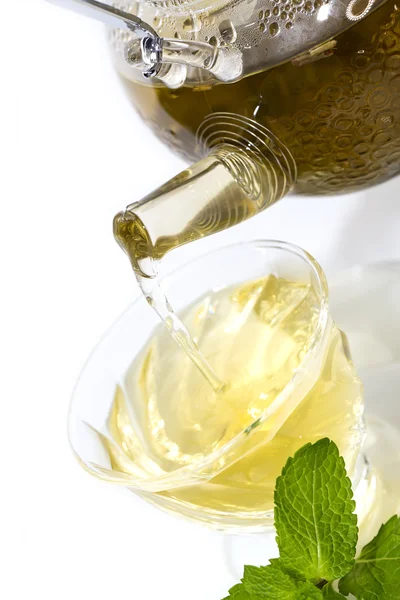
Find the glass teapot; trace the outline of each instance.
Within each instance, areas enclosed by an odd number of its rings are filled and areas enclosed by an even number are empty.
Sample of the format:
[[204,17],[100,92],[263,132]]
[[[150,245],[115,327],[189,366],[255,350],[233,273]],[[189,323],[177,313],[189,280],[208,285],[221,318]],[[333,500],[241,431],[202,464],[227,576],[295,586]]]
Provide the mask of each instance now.
[[135,270],[144,275],[144,261],[149,257],[160,259],[171,249],[236,224],[260,212],[291,191],[300,194],[333,194],[362,189],[395,176],[400,170],[400,8],[394,0],[160,0],[132,2],[125,0],[114,6],[95,0],[51,0],[87,12],[108,22],[114,62],[133,104],[145,122],[175,151],[194,162],[192,166],[144,199],[129,206],[120,218],[130,218],[136,249]]

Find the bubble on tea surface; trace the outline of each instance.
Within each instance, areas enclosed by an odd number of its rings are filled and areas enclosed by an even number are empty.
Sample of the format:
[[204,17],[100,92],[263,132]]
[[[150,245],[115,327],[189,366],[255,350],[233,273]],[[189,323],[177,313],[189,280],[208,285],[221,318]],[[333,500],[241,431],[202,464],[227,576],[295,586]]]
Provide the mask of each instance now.
[[275,36],[279,34],[280,30],[280,28],[277,22],[272,22],[269,28],[269,31],[271,35],[271,36]]
[[347,7],[346,12],[346,16],[349,20],[353,21],[357,21],[365,17],[370,11],[374,4],[376,0],[352,0]]
[[201,28],[201,22],[197,17],[193,16],[188,16],[183,22],[183,29],[188,32],[199,32]]
[[237,33],[235,28],[233,24],[230,20],[224,20],[220,23],[219,28],[220,34],[224,42],[230,44],[235,42],[237,38]]

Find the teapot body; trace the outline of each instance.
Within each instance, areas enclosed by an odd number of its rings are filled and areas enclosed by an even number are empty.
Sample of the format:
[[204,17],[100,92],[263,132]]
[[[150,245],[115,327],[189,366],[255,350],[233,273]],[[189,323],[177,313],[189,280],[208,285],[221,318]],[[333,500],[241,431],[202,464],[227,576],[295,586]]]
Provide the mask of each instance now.
[[[242,78],[234,83],[220,83],[207,79],[199,69],[178,89],[170,89],[156,79],[145,81],[130,72],[116,56],[116,65],[130,100],[146,124],[174,151],[192,161],[202,155],[208,139],[217,129],[223,137],[225,114],[233,115],[245,128],[250,121],[267,129],[293,156],[297,169],[297,179],[294,186],[294,193],[323,195],[349,192],[372,186],[400,173],[400,9],[393,0],[387,0],[384,4],[332,39],[277,65]],[[290,29],[293,10],[307,10],[308,2],[290,0],[280,11],[281,27]],[[261,29],[271,29],[269,10],[260,16]],[[221,39],[212,42],[219,45]]]

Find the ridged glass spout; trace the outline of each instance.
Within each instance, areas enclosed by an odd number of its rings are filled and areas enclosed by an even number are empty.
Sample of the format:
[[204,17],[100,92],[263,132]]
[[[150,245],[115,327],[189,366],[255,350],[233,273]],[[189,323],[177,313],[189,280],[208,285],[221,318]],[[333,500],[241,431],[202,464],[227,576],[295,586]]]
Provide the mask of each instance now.
[[136,273],[143,277],[152,277],[156,275],[155,263],[172,250],[188,243],[232,227],[257,214],[288,193],[296,176],[295,164],[288,150],[279,145],[269,132],[252,121],[235,115],[215,113],[207,119],[200,134],[200,138],[208,147],[208,155],[138,202],[130,205],[115,217],[114,224],[115,237],[128,255]]

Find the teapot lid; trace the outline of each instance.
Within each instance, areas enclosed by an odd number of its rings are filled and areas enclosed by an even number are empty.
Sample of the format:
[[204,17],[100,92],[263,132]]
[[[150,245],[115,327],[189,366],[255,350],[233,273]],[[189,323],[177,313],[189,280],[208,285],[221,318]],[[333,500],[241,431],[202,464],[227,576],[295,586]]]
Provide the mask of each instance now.
[[157,77],[170,87],[178,87],[186,82],[194,81],[208,83],[223,81],[233,81],[290,60],[302,63],[333,52],[336,43],[334,38],[383,4],[385,0],[271,0],[146,0],[135,2],[120,0],[118,6],[112,6],[99,0],[51,0],[59,4],[74,5],[81,10],[90,9],[93,14],[107,22],[111,29],[111,38],[120,70],[129,78],[135,77],[138,68],[146,77]]

